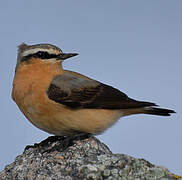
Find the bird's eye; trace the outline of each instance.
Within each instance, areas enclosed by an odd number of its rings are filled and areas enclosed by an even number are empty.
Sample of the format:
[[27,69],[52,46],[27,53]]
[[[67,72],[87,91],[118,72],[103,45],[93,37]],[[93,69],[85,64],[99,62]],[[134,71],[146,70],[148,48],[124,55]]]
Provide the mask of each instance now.
[[35,54],[40,57],[43,55],[43,54],[44,53],[40,51]]
[[47,52],[39,51],[36,53],[36,56],[42,59],[44,59],[49,58],[49,54]]

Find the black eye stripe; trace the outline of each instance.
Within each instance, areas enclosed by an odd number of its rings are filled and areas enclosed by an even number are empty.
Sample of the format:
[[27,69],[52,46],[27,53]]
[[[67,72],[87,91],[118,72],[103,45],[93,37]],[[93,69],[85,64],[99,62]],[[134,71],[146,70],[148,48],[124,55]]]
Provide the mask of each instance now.
[[43,51],[39,51],[33,54],[30,54],[24,57],[23,57],[21,61],[25,61],[33,57],[36,58],[47,59],[56,58],[60,55],[52,54],[47,53],[49,52]]
[[53,54],[49,54],[48,52],[44,51],[37,51],[39,52],[35,53],[35,57],[37,57],[43,59],[48,59],[55,58],[59,55]]

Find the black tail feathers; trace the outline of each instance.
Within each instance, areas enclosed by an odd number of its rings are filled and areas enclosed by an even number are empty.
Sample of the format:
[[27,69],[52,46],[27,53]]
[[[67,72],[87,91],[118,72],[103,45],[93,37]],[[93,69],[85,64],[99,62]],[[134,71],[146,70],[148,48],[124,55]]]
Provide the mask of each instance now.
[[173,113],[177,113],[175,111],[168,109],[159,108],[149,107],[145,107],[144,109],[144,113],[147,114],[155,115],[164,116],[170,116],[172,112]]

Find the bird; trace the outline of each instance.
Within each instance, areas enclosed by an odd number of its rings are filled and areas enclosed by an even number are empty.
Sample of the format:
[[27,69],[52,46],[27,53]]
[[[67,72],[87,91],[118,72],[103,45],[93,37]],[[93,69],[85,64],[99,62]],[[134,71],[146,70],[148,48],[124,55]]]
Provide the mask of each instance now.
[[175,110],[160,108],[155,103],[144,101],[139,101],[131,98],[119,90],[115,88],[88,77],[79,73],[68,70],[64,70],[61,63],[65,60],[78,55],[77,53],[64,53],[61,49],[54,45],[50,44],[38,44],[28,45],[23,43],[18,46],[18,52],[17,61],[13,83],[12,96],[13,99],[16,103],[21,111],[30,122],[38,128],[48,133],[58,136],[72,137],[86,134],[97,135],[102,133],[118,121],[121,117],[136,114],[145,114],[163,116],[169,116],[176,111]]

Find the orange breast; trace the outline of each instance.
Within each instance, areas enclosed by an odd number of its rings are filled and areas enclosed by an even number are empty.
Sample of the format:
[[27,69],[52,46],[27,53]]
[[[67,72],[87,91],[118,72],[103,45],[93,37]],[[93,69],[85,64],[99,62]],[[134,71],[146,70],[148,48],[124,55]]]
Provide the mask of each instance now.
[[13,99],[16,103],[25,116],[36,126],[41,129],[45,130],[44,127],[47,122],[43,122],[44,116],[46,116],[50,115],[50,110],[53,102],[50,103],[48,98],[46,94],[46,90],[47,90],[53,77],[59,74],[63,73],[62,67],[60,63],[46,62],[39,60],[32,59],[30,63],[28,64],[24,63],[20,64],[16,71],[13,83],[12,97]]

